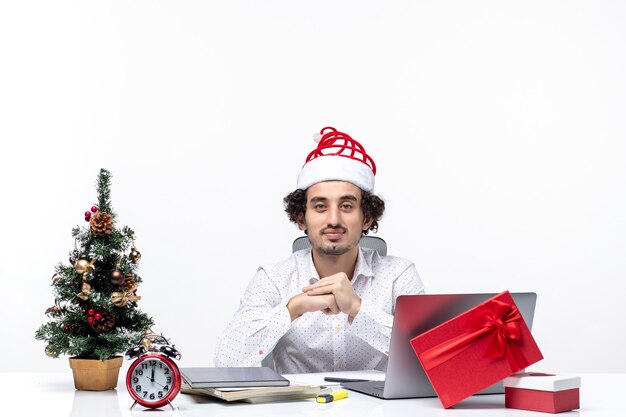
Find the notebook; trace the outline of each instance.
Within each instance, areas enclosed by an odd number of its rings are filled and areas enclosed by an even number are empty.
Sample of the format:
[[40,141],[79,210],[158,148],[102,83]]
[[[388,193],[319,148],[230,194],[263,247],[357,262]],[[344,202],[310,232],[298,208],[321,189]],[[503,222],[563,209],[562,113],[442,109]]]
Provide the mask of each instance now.
[[194,389],[185,384],[182,384],[181,392],[187,394],[216,397],[228,402],[237,401],[241,401],[251,403],[257,403],[304,399],[316,397],[321,391],[320,386],[298,385],[294,385],[278,387],[252,388],[225,388],[221,389],[213,388],[208,388]]
[[289,381],[270,368],[264,367],[189,367],[180,369],[183,380],[193,389],[208,388],[254,387],[266,387],[289,386]]
[[[433,397],[437,396],[409,342],[414,337],[470,309],[496,295],[484,293],[485,294],[432,294],[399,296],[396,301],[385,381],[351,382],[342,384],[345,388],[384,399]],[[534,315],[537,295],[533,293],[510,293],[530,330],[531,329]],[[478,393],[480,394],[504,393],[504,385],[500,382]]]

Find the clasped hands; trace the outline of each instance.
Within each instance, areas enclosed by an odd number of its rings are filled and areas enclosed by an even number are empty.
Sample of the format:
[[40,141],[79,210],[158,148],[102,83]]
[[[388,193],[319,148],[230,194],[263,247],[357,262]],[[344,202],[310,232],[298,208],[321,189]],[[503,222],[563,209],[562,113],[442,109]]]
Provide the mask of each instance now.
[[350,281],[345,273],[342,272],[323,278],[313,284],[303,288],[302,293],[295,296],[290,299],[287,305],[292,321],[304,314],[310,312],[321,311],[326,314],[332,315],[342,312],[348,315],[350,323],[360,310],[361,300],[355,292]]

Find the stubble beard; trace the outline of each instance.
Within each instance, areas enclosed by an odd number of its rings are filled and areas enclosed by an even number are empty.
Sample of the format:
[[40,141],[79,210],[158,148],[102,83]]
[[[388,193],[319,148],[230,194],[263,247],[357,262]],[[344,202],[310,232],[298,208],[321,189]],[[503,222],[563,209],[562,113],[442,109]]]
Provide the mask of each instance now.
[[[339,256],[344,254],[348,252],[352,249],[352,245],[344,243],[342,244],[335,244],[332,241],[326,244],[324,242],[320,242],[318,249],[322,254],[326,255]],[[340,229],[345,233],[347,232],[347,228],[338,225],[336,226],[330,226],[330,225],[321,230],[321,236],[324,232],[327,228]]]
[[332,255],[337,256],[342,255],[350,251],[350,249],[351,249],[349,245],[321,245],[318,249],[322,254],[327,255]]

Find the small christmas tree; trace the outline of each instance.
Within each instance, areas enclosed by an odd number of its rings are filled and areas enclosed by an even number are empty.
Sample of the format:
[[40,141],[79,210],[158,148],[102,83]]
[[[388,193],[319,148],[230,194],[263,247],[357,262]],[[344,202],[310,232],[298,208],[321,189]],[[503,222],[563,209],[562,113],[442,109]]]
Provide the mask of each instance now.
[[56,303],[44,312],[51,320],[36,330],[35,339],[48,341],[45,352],[50,358],[65,354],[83,359],[95,359],[106,360],[125,351],[140,341],[146,332],[153,324],[153,319],[137,308],[137,302],[141,297],[137,295],[137,288],[142,281],[136,272],[141,255],[134,246],[134,232],[128,227],[116,228],[116,218],[110,199],[110,172],[101,168],[97,183],[98,202],[85,215],[86,227],[77,226],[72,231],[76,247],[70,253],[69,265],[57,264],[52,280]]

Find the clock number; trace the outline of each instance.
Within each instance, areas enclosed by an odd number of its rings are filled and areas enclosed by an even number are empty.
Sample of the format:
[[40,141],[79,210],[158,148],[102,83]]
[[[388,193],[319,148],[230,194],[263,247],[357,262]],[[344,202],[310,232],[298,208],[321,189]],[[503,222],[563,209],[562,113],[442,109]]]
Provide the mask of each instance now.
[[155,360],[150,360],[149,362],[149,366],[154,367],[156,367],[157,361]]
[[145,363],[141,363],[141,369],[147,369],[148,365],[148,364],[144,362]]
[[169,370],[170,372],[169,368],[166,368],[164,374],[167,375],[170,373]]
[[159,391],[158,393],[158,397],[161,398],[163,397],[163,391]]
[[145,398],[147,396],[148,392],[146,391],[143,392],[143,397]]
[[138,377],[133,377],[133,382],[136,383],[140,380],[139,379]]
[[155,394],[153,393],[151,393],[149,398],[152,400],[156,399],[155,398]]
[[169,385],[166,385],[163,387],[164,391],[167,391],[165,392],[169,391]]
[[143,375],[143,371],[141,370],[135,370],[135,375],[143,376],[141,375]]
[[141,392],[142,388],[141,385],[137,385],[135,388],[135,389],[137,392]]
[[168,384],[172,382],[172,377],[167,377],[167,381],[166,381]]

